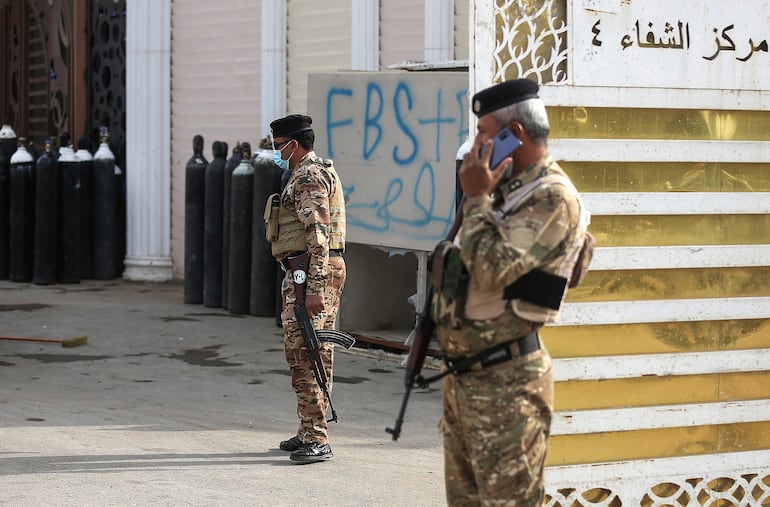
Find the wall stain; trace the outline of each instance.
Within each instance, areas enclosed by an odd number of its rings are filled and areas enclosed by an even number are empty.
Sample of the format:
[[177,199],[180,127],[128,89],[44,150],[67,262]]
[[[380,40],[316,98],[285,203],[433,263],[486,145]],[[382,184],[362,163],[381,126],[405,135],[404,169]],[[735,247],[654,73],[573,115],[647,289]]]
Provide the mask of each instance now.
[[92,361],[109,359],[113,359],[115,356],[99,355],[78,355],[56,354],[19,354],[14,357],[19,357],[25,359],[30,359],[37,360],[43,363],[60,363],[84,361]]
[[217,350],[224,345],[213,345],[199,349],[187,349],[181,354],[172,354],[168,356],[162,356],[168,358],[181,360],[191,365],[211,367],[220,367],[241,366],[243,363],[235,363],[220,359]]
[[199,319],[195,319],[187,317],[169,316],[165,317],[159,317],[159,319],[166,323],[173,322],[183,321],[192,322],[198,322],[201,320]]
[[370,380],[369,378],[356,376],[354,377],[348,377],[333,375],[333,383],[348,384],[360,384]]
[[0,366],[15,366],[15,363],[6,362],[4,361],[0,361]]
[[50,306],[52,305],[33,303],[29,303],[25,304],[0,304],[0,311],[33,311],[52,307]]

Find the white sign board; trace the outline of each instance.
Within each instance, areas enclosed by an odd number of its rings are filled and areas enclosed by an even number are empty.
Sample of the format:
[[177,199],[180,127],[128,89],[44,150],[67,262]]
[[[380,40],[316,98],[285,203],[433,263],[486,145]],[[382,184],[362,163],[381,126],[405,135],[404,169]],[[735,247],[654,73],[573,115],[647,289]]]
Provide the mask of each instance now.
[[346,200],[347,242],[417,250],[431,250],[446,234],[454,219],[456,153],[468,135],[468,74],[464,72],[394,72],[343,72],[331,74],[314,74],[309,76],[308,113],[313,119],[316,153],[323,157],[331,158],[341,178]]
[[750,2],[730,2],[710,0],[614,0],[577,0],[572,3],[571,37],[572,59],[572,84],[579,86],[619,86],[708,89],[770,90],[770,54],[767,49],[770,38],[770,1]]

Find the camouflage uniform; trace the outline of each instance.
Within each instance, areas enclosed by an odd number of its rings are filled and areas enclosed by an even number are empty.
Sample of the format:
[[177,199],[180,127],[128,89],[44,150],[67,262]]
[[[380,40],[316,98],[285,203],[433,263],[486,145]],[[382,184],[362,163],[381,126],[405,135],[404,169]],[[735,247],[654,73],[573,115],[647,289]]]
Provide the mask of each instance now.
[[[464,218],[455,241],[459,245],[461,258],[470,278],[464,319],[458,327],[451,327],[438,318],[437,341],[448,358],[465,357],[510,340],[526,335],[558,317],[558,311],[517,300],[505,301],[502,296],[504,288],[534,268],[557,274],[566,274],[574,264],[576,238],[583,233],[580,198],[573,187],[543,177],[551,175],[566,176],[550,157],[545,157],[512,179],[500,183],[491,199],[487,196],[470,197],[463,206]],[[444,416],[440,425],[444,434],[445,476],[448,504],[453,505],[541,505],[544,499],[543,471],[553,408],[553,380],[550,355],[544,347],[521,357],[515,343],[511,348],[513,359],[485,369],[478,367],[465,374],[445,377],[443,385]],[[506,216],[495,218],[495,212],[510,195],[537,178],[545,179]]]
[[[344,224],[344,205],[334,213],[341,213],[342,217],[333,217],[330,211],[330,203],[335,192],[341,192],[338,175],[330,163],[326,165],[311,151],[303,157],[293,171],[281,195],[281,206],[296,213],[305,228],[306,246],[310,256],[307,278],[306,295],[324,294],[325,311],[314,317],[313,324],[316,329],[334,329],[346,275],[346,267],[342,256],[330,256],[330,231],[332,219]],[[328,443],[326,412],[328,403],[324,394],[317,385],[305,349],[305,345],[294,314],[295,290],[289,271],[282,281],[282,310],[281,317],[284,334],[285,356],[291,373],[292,385],[297,397],[297,413],[300,421],[297,435],[303,442]],[[321,343],[321,355],[332,390],[333,344]]]

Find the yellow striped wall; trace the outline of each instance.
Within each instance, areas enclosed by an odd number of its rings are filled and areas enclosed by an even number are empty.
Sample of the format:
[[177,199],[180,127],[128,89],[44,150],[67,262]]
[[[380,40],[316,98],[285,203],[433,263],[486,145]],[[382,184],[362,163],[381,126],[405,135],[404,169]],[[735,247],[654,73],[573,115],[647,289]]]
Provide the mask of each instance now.
[[[557,409],[547,462],[548,505],[665,505],[770,504],[770,270],[770,112],[763,104],[768,90],[748,93],[739,102],[715,91],[619,89],[575,90],[569,80],[569,30],[587,29],[566,23],[572,0],[527,0],[518,2],[474,3],[472,90],[511,78],[525,77],[539,81],[552,125],[550,151],[572,178],[593,214],[590,229],[599,241],[593,268],[581,286],[569,292],[561,323],[543,330],[543,338],[554,359]],[[554,36],[541,41],[561,41],[554,47],[532,47],[526,34],[547,32],[557,26]],[[564,23],[547,23],[548,16]]]

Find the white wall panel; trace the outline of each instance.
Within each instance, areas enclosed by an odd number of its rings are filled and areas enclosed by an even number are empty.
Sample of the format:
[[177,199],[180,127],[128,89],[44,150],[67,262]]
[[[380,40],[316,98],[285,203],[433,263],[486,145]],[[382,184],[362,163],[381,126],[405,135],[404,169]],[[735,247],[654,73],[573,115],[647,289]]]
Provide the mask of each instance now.
[[216,140],[228,142],[231,151],[237,141],[248,141],[255,147],[259,140],[260,110],[260,3],[252,0],[222,0],[215,2],[204,0],[173,1],[172,10],[171,120],[172,128],[171,166],[172,170],[172,253],[175,276],[181,277],[183,273],[185,165],[192,155],[192,137],[200,133],[204,138],[204,155],[211,161],[211,145]]
[[308,109],[307,98],[308,74],[316,72],[325,72],[351,69],[351,47],[352,25],[351,4],[350,0],[325,0],[321,2],[310,0],[292,0],[287,3],[287,105],[288,113],[306,113]]
[[391,65],[400,63],[405,60],[424,60],[424,0],[382,0],[380,9],[381,37],[380,45],[381,51],[381,67],[386,68]]

